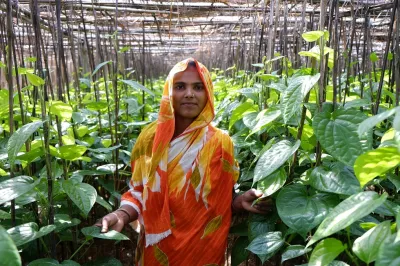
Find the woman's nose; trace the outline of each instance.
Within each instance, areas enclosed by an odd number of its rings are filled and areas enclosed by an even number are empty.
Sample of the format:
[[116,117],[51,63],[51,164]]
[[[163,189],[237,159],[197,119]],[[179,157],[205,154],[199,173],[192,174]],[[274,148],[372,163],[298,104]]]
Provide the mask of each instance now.
[[188,86],[186,90],[185,98],[186,97],[190,98],[188,97],[194,97],[194,91],[192,87],[190,86]]

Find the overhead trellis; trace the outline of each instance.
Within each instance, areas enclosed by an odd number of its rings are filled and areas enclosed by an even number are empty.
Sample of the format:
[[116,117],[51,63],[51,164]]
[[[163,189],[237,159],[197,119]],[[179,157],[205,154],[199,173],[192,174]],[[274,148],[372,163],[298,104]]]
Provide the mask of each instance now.
[[[103,61],[112,60],[116,54],[121,54],[121,69],[134,68],[139,75],[156,76],[166,72],[170,65],[184,57],[193,56],[204,62],[209,67],[227,68],[233,65],[241,69],[250,69],[254,63],[261,62],[264,56],[271,60],[277,53],[288,57],[295,64],[299,65],[303,59],[297,53],[308,48],[306,43],[300,35],[307,31],[318,30],[320,26],[321,12],[325,22],[325,29],[339,34],[338,46],[342,54],[352,54],[354,60],[361,60],[364,48],[368,55],[374,52],[379,55],[383,54],[387,41],[395,36],[388,33],[394,1],[386,0],[324,1],[295,1],[291,0],[251,1],[244,0],[194,1],[91,0],[66,0],[60,1],[38,0],[11,1],[13,16],[15,40],[24,53],[33,55],[33,47],[32,13],[36,4],[41,32],[44,52],[48,57],[51,65],[60,40],[68,62],[75,57],[86,73]],[[6,3],[0,3],[0,24],[5,25]],[[60,39],[57,34],[57,20],[62,34]],[[2,34],[2,46],[6,44],[6,35]],[[331,30],[336,19],[338,28]],[[59,2],[59,16],[56,11]],[[21,51],[19,55],[20,61],[22,57]],[[337,4],[337,14],[334,8]]]

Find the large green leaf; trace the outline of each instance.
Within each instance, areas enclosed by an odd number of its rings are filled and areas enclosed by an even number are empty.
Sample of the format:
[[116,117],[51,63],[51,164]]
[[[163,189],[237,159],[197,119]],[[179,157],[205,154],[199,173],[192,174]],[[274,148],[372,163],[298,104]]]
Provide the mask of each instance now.
[[256,123],[248,136],[249,137],[254,134],[265,128],[268,124],[272,122],[281,116],[281,111],[279,110],[274,110],[266,109],[262,111],[257,115]]
[[155,94],[151,91],[142,85],[137,82],[136,82],[132,80],[119,80],[126,84],[130,86],[135,89],[144,91],[145,92],[153,96],[155,96]]
[[388,195],[385,193],[380,196],[375,192],[371,191],[365,191],[351,196],[343,201],[332,210],[331,210],[327,216],[322,222],[313,236],[307,245],[307,247],[311,245],[321,239],[328,236],[333,234],[349,226],[356,221],[369,214],[375,210],[379,206],[384,202],[385,202]]
[[26,193],[27,192],[32,190],[41,181],[38,178],[35,182],[32,177],[26,176],[19,176],[7,180],[0,183],[0,205],[4,203],[12,200]]
[[74,160],[78,159],[86,152],[87,148],[87,147],[81,145],[77,145],[73,144],[75,145],[65,145],[58,148],[58,152],[57,157],[68,160]]
[[389,117],[396,113],[397,112],[395,111],[400,112],[400,107],[396,107],[396,108],[391,109],[376,115],[368,118],[363,121],[360,124],[358,128],[358,132],[359,136],[361,136],[372,129],[375,125],[385,120]]
[[346,195],[352,195],[361,191],[359,182],[358,181],[352,172],[348,167],[341,163],[332,163],[326,166],[319,166],[313,169],[310,176],[309,180],[309,184],[315,188],[322,191]]
[[356,160],[354,166],[354,170],[357,177],[360,182],[361,187],[362,187],[377,176],[381,175],[400,164],[400,154],[396,147],[381,147],[375,150],[369,151],[359,156]]
[[283,263],[283,262],[303,255],[311,251],[313,249],[309,248],[305,248],[304,246],[300,245],[291,245],[286,248],[286,249],[282,254],[281,263]]
[[237,266],[247,259],[247,258],[249,254],[248,250],[246,250],[246,248],[249,244],[249,241],[247,237],[239,237],[235,242],[232,248],[231,257],[231,265],[233,266]]
[[28,139],[38,128],[42,126],[43,122],[41,121],[37,121],[25,125],[20,128],[15,132],[12,134],[8,141],[7,145],[8,157],[11,167],[13,167],[15,160],[16,157],[21,148]]
[[7,231],[13,240],[16,246],[20,246],[38,238],[39,238],[48,234],[55,230],[56,226],[54,225],[50,225],[44,226],[38,230],[38,225],[35,223],[32,222],[24,224],[8,229]]
[[281,108],[283,116],[284,122],[287,123],[292,116],[297,113],[300,113],[302,103],[304,98],[311,89],[318,81],[320,77],[319,73],[315,74],[317,75],[312,76],[308,75],[304,76],[298,76],[290,79],[288,82],[289,83],[287,88],[281,95]]
[[280,169],[270,175],[261,180],[257,182],[257,189],[263,192],[263,196],[261,197],[266,197],[271,195],[281,188],[285,183],[286,181],[287,175],[283,168]]
[[310,260],[308,265],[311,266],[315,266],[326,265],[332,262],[339,254],[345,250],[345,245],[344,247],[341,241],[334,238],[328,238],[323,240],[319,243],[317,245],[314,249],[311,255]]
[[0,258],[1,258],[0,262],[0,266],[10,266],[8,265],[17,266],[22,265],[20,256],[17,248],[13,241],[5,229],[1,226],[0,227]]
[[44,85],[45,83],[45,81],[40,77],[34,74],[26,72],[27,73],[25,73],[28,80],[33,86],[37,86]]
[[309,195],[306,187],[300,184],[293,184],[283,188],[279,193],[276,200],[276,204],[279,216],[286,225],[295,231],[304,234],[308,232],[315,227],[320,224],[322,220],[326,217],[330,209],[334,207],[337,203],[337,199],[335,195],[320,193],[312,195]]
[[55,232],[60,232],[70,227],[80,224],[81,220],[74,218],[72,220],[68,214],[56,214],[55,217],[55,221],[54,223],[56,226]]
[[349,109],[345,110],[341,109],[337,109],[331,113],[328,109],[315,115],[313,121],[313,128],[315,133],[323,148],[329,152],[333,157],[349,166],[353,167],[356,158],[364,152],[371,148],[371,135],[369,134],[363,138],[359,138],[357,131],[359,124],[367,117],[363,113],[357,110]]
[[42,258],[33,261],[28,264],[28,266],[58,266],[60,265],[58,261],[54,259],[46,258]]
[[244,102],[235,108],[232,112],[229,122],[229,129],[239,120],[245,116],[246,114],[257,111],[257,106],[250,102]]
[[275,224],[278,218],[277,215],[271,215],[267,216],[259,214],[253,213],[249,214],[248,223],[247,233],[249,241],[252,241],[258,236],[275,230]]
[[306,32],[302,33],[302,36],[305,41],[310,42],[314,42],[320,39],[325,34],[324,31],[308,31],[310,32]]
[[280,232],[269,232],[264,234],[260,235],[253,240],[247,248],[250,251],[255,254],[259,256],[259,257],[263,263],[268,259],[273,256],[273,254],[277,251],[282,247],[284,243],[284,239],[282,237],[282,233]]
[[111,240],[130,240],[127,236],[114,230],[110,230],[106,233],[101,233],[101,228],[96,226],[89,226],[91,227],[86,227],[81,229],[82,232],[85,236],[90,237],[106,239]]
[[257,182],[268,176],[274,172],[286,162],[295,151],[299,148],[300,144],[299,140],[292,146],[291,142],[287,140],[282,140],[274,145],[261,156],[256,165],[254,172],[254,176],[253,183]]
[[380,246],[388,239],[391,234],[390,227],[390,221],[385,221],[369,230],[364,234],[360,237],[355,240],[352,249],[355,254],[363,261],[368,264],[376,260],[377,259]]
[[0,220],[7,219],[11,219],[11,214],[2,210],[0,210]]
[[375,266],[396,266],[400,265],[400,241],[394,242],[393,241],[394,237],[390,237],[389,242],[384,244],[380,246],[380,251],[379,249],[378,257],[375,263]]
[[56,260],[48,258],[41,258],[43,259],[38,259],[33,261],[28,264],[28,266],[57,266],[61,265],[68,266],[80,266],[80,264],[74,261],[70,260],[64,260],[61,264]]
[[97,193],[95,189],[95,188],[88,184],[84,183],[74,183],[74,182],[70,180],[66,180],[62,182],[62,186],[65,192],[84,214],[86,217],[96,201]]
[[69,104],[61,102],[55,102],[50,106],[49,110],[51,114],[56,115],[61,119],[64,120],[70,121],[70,120],[72,116],[72,108]]

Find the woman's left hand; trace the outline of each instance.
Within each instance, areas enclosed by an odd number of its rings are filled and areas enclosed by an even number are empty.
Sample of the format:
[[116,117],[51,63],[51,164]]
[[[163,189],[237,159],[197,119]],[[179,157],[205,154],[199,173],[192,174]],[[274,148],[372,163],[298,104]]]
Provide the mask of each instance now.
[[263,193],[260,191],[254,189],[250,189],[241,195],[237,196],[232,204],[234,212],[235,211],[246,210],[250,212],[262,214],[269,213],[267,212],[271,211],[273,202],[270,198],[266,198],[259,201],[255,204],[252,206],[253,202],[257,199],[261,197],[262,197]]

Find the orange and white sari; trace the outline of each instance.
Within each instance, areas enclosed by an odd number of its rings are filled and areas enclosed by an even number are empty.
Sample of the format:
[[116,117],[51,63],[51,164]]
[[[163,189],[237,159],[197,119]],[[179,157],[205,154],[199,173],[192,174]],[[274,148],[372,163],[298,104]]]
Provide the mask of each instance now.
[[[234,159],[234,151],[232,141],[228,135],[210,124],[214,117],[213,87],[209,72],[204,66],[193,59],[189,58],[176,64],[169,74],[164,87],[158,120],[145,128],[139,136],[131,155],[132,175],[130,182],[130,190],[122,195],[121,205],[131,205],[139,214],[139,220],[141,228],[136,256],[136,265],[168,265],[172,266],[217,265],[224,265],[224,257],[231,218],[231,211],[232,189],[239,174],[237,165]],[[172,106],[173,79],[175,74],[185,70],[189,61],[195,61],[198,72],[207,91],[208,101],[203,110],[187,129],[180,135],[172,140],[175,124],[174,111]]]

